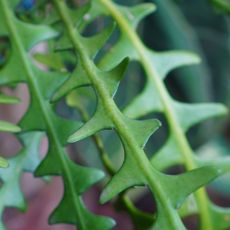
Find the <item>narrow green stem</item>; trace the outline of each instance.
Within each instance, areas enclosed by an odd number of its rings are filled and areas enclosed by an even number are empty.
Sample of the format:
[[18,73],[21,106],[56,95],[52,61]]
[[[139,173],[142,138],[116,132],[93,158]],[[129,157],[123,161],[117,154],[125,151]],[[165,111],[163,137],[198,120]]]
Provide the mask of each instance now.
[[[128,212],[132,218],[138,217],[137,216],[147,220],[150,222],[154,220],[153,216],[150,214],[143,212],[137,208],[135,206],[130,199],[126,193],[120,193],[119,196],[118,202],[121,202],[121,204]],[[106,151],[105,150],[105,145],[104,147],[101,137],[98,135],[96,134],[92,136],[93,140],[98,151],[102,162],[106,170],[109,174],[111,176],[115,175],[116,171],[113,166],[111,161],[110,160]],[[87,112],[79,102],[76,106],[75,104],[76,107],[79,111],[84,122],[86,122],[89,120],[89,116]]]
[[[111,176],[114,175],[115,171],[115,170],[109,158],[107,153],[106,152],[102,141],[99,135],[95,134],[92,137],[96,147],[98,151],[102,162],[106,170]],[[87,122],[89,120],[89,116],[87,112],[79,102],[76,106],[75,104],[76,107],[79,111],[84,122]]]
[[134,137],[123,120],[121,114],[112,98],[111,98],[107,88],[104,83],[100,78],[94,71],[94,64],[87,55],[84,45],[81,42],[79,32],[75,28],[68,13],[68,10],[63,0],[54,0],[60,15],[64,24],[69,37],[72,43],[74,48],[78,54],[81,62],[85,71],[91,82],[98,94],[102,102],[107,114],[115,126],[117,131],[119,134],[129,146],[133,157],[137,165],[142,172],[150,188],[154,193],[158,199],[168,216],[169,221],[172,229],[178,230],[178,220],[175,220],[175,214],[170,202],[165,191],[157,180],[153,175],[155,170],[149,161],[144,152],[139,146]]
[[[193,153],[191,149],[187,139],[178,121],[174,110],[171,104],[171,99],[169,94],[164,84],[158,74],[152,62],[148,57],[146,48],[143,44],[134,30],[130,26],[122,14],[110,0],[99,0],[106,8],[110,13],[111,16],[115,19],[119,26],[119,27],[129,38],[139,55],[139,59],[147,75],[152,77],[150,79],[154,85],[155,85],[159,95],[164,108],[166,118],[168,122],[169,126],[171,130],[175,135],[177,144],[183,156],[185,164],[187,170],[191,170],[198,167],[193,159]],[[199,206],[201,222],[201,228],[206,229],[213,230],[211,217],[208,208],[208,199],[204,188],[200,188],[195,194],[198,205]]]
[[11,39],[15,45],[16,52],[20,55],[21,61],[23,66],[18,68],[24,68],[26,73],[27,80],[29,85],[29,89],[34,92],[35,97],[34,100],[37,100],[45,121],[46,123],[46,130],[50,140],[52,140],[52,145],[55,145],[57,149],[57,155],[63,167],[64,177],[68,181],[70,186],[69,189],[74,201],[74,205],[81,228],[87,230],[85,227],[84,218],[81,217],[80,202],[81,202],[78,196],[75,192],[75,190],[72,176],[67,164],[67,160],[66,155],[63,151],[63,148],[59,142],[54,122],[49,115],[51,112],[51,107],[49,103],[45,101],[42,95],[42,92],[37,83],[35,74],[32,69],[27,52],[23,46],[23,43],[15,25],[13,22],[12,18],[14,18],[13,12],[10,9],[6,0],[0,0],[0,7],[2,7],[4,14],[6,24],[7,24]]

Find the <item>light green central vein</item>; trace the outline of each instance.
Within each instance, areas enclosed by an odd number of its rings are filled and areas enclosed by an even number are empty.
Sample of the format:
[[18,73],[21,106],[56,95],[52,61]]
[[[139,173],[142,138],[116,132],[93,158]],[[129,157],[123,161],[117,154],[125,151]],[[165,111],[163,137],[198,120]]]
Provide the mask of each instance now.
[[74,189],[74,185],[70,171],[68,167],[65,155],[63,151],[63,148],[59,142],[57,134],[55,129],[55,125],[49,115],[51,110],[50,106],[44,99],[38,84],[37,84],[35,80],[37,76],[35,76],[31,67],[31,63],[29,61],[28,55],[25,49],[22,44],[23,44],[21,38],[18,34],[17,29],[14,24],[13,21],[14,16],[12,11],[10,9],[6,0],[0,0],[0,6],[3,10],[5,18],[5,21],[7,25],[9,30],[10,36],[14,43],[17,51],[21,58],[22,63],[25,70],[27,74],[29,89],[34,92],[36,99],[40,106],[47,128],[47,133],[51,138],[54,142],[49,144],[55,145],[57,148],[57,156],[60,160],[63,166],[63,169],[66,180],[68,181],[70,192],[73,198],[75,210],[76,210],[76,215],[78,219],[80,226],[81,224],[82,229],[87,230],[84,226],[85,226],[84,219],[81,215],[80,204],[80,200]]
[[[189,144],[179,123],[176,117],[173,107],[171,106],[170,97],[166,88],[155,68],[153,63],[148,57],[146,48],[141,41],[135,32],[130,26],[124,17],[116,7],[110,0],[99,0],[107,9],[111,15],[117,22],[120,28],[129,38],[139,55],[139,60],[142,64],[145,71],[148,76],[151,76],[151,80],[156,87],[162,103],[164,107],[165,115],[169,124],[171,130],[174,132],[177,144],[184,158],[184,161],[187,169],[191,170],[198,167],[197,166],[193,159],[193,154]],[[212,223],[208,208],[208,199],[204,188],[200,188],[195,194],[198,206],[200,210],[201,224],[202,229],[206,229],[213,230]]]
[[125,141],[129,146],[129,147],[132,152],[132,157],[134,158],[137,165],[139,167],[151,189],[155,194],[162,206],[165,210],[168,216],[168,220],[170,221],[171,225],[171,229],[178,230],[178,223],[175,219],[175,213],[169,200],[166,193],[158,182],[153,173],[155,170],[149,161],[144,152],[138,145],[133,135],[129,131],[127,125],[123,122],[121,114],[113,100],[112,100],[106,87],[103,82],[97,74],[93,71],[94,67],[94,63],[89,59],[86,52],[84,52],[85,49],[79,38],[81,37],[78,32],[74,27],[70,18],[64,1],[60,0],[54,0],[61,16],[62,20],[64,24],[69,37],[71,41],[80,58],[84,68],[90,80],[97,92],[105,108],[108,115],[112,121],[115,126],[118,133]]

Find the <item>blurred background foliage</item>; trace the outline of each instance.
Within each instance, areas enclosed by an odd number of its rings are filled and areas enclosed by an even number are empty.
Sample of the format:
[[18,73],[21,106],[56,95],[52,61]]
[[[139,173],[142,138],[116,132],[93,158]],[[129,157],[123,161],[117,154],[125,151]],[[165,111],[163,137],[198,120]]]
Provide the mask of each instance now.
[[[176,98],[182,101],[195,102],[205,102],[209,101],[222,102],[230,109],[230,16],[230,1],[216,1],[198,0],[188,1],[180,0],[176,1],[168,0],[154,0],[158,8],[156,13],[151,16],[144,26],[144,38],[148,45],[158,50],[175,49],[182,49],[191,50],[199,54],[202,59],[202,63],[196,66],[182,68],[174,72],[168,78],[167,82],[168,88]],[[220,155],[230,155],[230,115],[225,118],[206,122],[192,129],[188,134],[192,146],[201,154],[203,154],[210,158]],[[215,189],[221,192],[226,196],[230,197],[230,175],[228,174],[213,183]],[[150,36],[148,31],[152,31]]]
[[[212,101],[224,103],[230,109],[230,9],[230,0],[219,0],[195,0],[191,1],[179,0],[153,0],[157,7],[157,11],[146,18],[139,28],[140,35],[148,46],[158,51],[172,50],[176,49],[183,50],[189,50],[199,54],[202,60],[201,64],[194,66],[184,67],[172,72],[166,80],[168,89],[177,100],[194,103],[199,102],[210,102]],[[211,120],[195,127],[187,134],[191,144],[197,152],[211,158],[220,155],[230,155],[230,117],[229,115],[224,118]],[[221,192],[226,196],[230,197],[230,175],[228,174],[213,183],[215,189]],[[165,138],[166,134],[161,130],[159,135],[155,134],[152,143],[148,143],[147,147],[157,145],[154,143],[162,143],[162,137]],[[143,76],[139,79],[139,84],[132,84],[132,86],[140,87],[134,91],[139,91],[143,84]],[[129,0],[126,4],[134,4],[133,0]],[[120,0],[119,3],[124,4],[124,0]],[[126,92],[124,89],[129,86],[124,86],[122,91]],[[151,1],[141,1],[145,3]],[[142,2],[137,0],[135,3]],[[119,94],[121,97],[121,90]],[[140,75],[142,74],[140,69]]]

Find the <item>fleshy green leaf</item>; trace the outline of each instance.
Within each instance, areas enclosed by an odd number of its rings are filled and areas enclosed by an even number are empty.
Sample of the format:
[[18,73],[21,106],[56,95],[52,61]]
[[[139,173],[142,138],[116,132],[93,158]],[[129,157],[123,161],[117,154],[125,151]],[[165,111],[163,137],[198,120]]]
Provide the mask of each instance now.
[[[130,20],[125,12],[120,10],[121,6],[116,4],[111,1],[97,0],[96,3],[102,6],[102,10],[98,10],[98,14],[111,14],[118,24],[120,31],[120,36],[111,49],[102,59],[99,64],[100,68],[105,69],[114,66],[128,54],[130,59],[140,62],[146,74],[146,83],[142,92],[136,97],[133,100],[124,111],[127,116],[133,118],[138,118],[153,112],[160,112],[164,114],[169,125],[169,137],[166,143],[160,151],[154,155],[151,161],[154,166],[160,169],[164,169],[177,164],[183,164],[189,169],[199,166],[193,153],[186,139],[185,132],[194,125],[211,117],[222,115],[226,114],[226,108],[218,104],[200,104],[190,105],[177,102],[171,98],[163,81],[167,76],[168,73],[178,67],[186,65],[198,63],[200,59],[190,53],[178,51],[168,52],[158,52],[152,51],[143,44],[130,26]],[[173,227],[180,229],[185,229],[172,208],[168,208],[168,213],[171,213],[171,217],[174,221],[170,222],[165,213],[167,205],[159,202],[156,196],[158,211],[157,219],[153,229],[173,229]],[[201,226],[208,221],[212,223],[212,220],[204,220],[208,215],[208,207],[203,207],[206,211],[201,211]],[[196,198],[200,203],[202,198],[206,199],[204,189],[198,195],[197,193]],[[178,192],[179,199],[186,199]],[[213,173],[217,176],[218,172],[214,169]],[[204,169],[203,172],[207,173],[209,169]],[[202,181],[201,184],[207,183],[207,181]],[[191,186],[190,191],[185,195],[191,194]],[[198,182],[196,176],[194,181]],[[190,185],[183,185],[189,188]],[[191,183],[194,187],[196,183]],[[205,206],[207,202],[202,203]],[[170,191],[174,191],[171,187]],[[182,179],[185,174],[182,174]],[[130,7],[127,11],[130,11]],[[170,184],[166,182],[164,184]]]
[[102,193],[100,197],[100,202],[104,203],[108,201],[121,192],[131,187],[138,185],[144,185],[145,181],[145,179],[135,162],[135,159],[130,155],[132,154],[127,154],[129,150],[130,151],[127,147],[125,150],[126,152],[126,156],[122,166],[119,170],[113,177],[106,186]]
[[40,53],[36,53],[32,56],[36,59],[35,60],[43,64],[48,67],[58,71],[59,70],[63,70],[64,72],[65,68],[65,67],[61,60],[61,58],[59,54],[57,53],[50,53],[46,54]]
[[135,137],[135,141],[136,139],[141,148],[143,148],[151,135],[161,126],[160,122],[157,120],[152,119],[150,120],[144,120],[142,121],[129,119],[126,117],[124,118],[125,122],[129,128],[132,133],[134,133]]
[[14,132],[19,132],[21,131],[20,127],[17,126],[8,122],[4,121],[0,121],[0,131],[11,132],[16,133]]
[[[166,175],[162,175],[162,178],[160,179],[161,183],[167,186],[166,189],[170,192],[169,197],[175,208],[178,209],[182,204],[189,194],[191,194],[191,191],[195,191],[195,190],[203,185],[208,183],[215,178],[221,173],[219,169],[219,172],[216,168],[212,167],[202,167],[204,168],[200,168],[178,175],[174,176]],[[176,191],[175,189],[175,184],[177,189]]]
[[112,98],[115,94],[119,85],[120,81],[121,80],[123,76],[125,71],[128,64],[128,58],[125,58],[124,60],[115,67],[114,68],[110,70],[105,72],[99,71],[98,74],[102,76],[102,79],[109,92],[109,93]]
[[[101,222],[101,229],[107,229],[112,227],[115,223],[110,219],[105,217],[93,216],[86,211],[81,214],[81,194],[87,189],[102,178],[104,174],[96,169],[87,169],[79,165],[75,164],[70,160],[65,148],[68,136],[82,124],[78,122],[63,119],[56,114],[54,106],[50,102],[51,98],[55,92],[63,83],[67,78],[66,73],[61,73],[41,70],[32,62],[29,51],[36,44],[44,40],[47,40],[55,37],[59,34],[50,27],[42,25],[30,25],[17,19],[8,1],[4,0],[0,2],[0,27],[6,36],[10,34],[11,50],[11,56],[8,61],[0,71],[0,84],[11,84],[20,82],[27,83],[31,98],[28,110],[20,123],[24,133],[28,135],[30,131],[42,131],[46,132],[49,143],[49,149],[47,154],[36,170],[36,175],[42,176],[51,175],[58,175],[62,177],[65,190],[64,194],[69,193],[65,198],[68,209],[60,219],[56,218],[54,222],[59,222],[68,217],[68,222],[75,224],[79,222],[86,223],[91,223],[92,220]],[[13,190],[19,196],[11,197],[6,197],[6,204],[0,208],[2,212],[5,205],[25,208],[25,202],[20,192],[18,183],[20,174],[16,173],[12,173],[16,180]],[[83,6],[75,15],[73,10],[69,10],[69,14],[76,20],[73,25],[78,24],[78,19],[82,17],[86,11]],[[31,163],[37,159],[35,156],[32,162],[30,158],[27,154],[25,160],[30,159],[30,164],[23,167],[15,159],[15,166],[9,167],[15,169],[16,167],[23,168],[35,166]],[[25,149],[31,143],[25,142]],[[85,229],[85,225],[80,225],[80,229]],[[2,181],[8,181],[5,176]],[[34,151],[38,150],[35,145]],[[30,139],[27,137],[26,141]],[[0,192],[5,191],[1,189]],[[4,127],[10,128],[5,125]]]
[[97,107],[97,109],[95,113],[91,119],[78,130],[68,138],[68,142],[72,143],[83,139],[92,135],[95,133],[104,129],[108,129],[113,127],[113,126],[110,119],[107,115],[105,111],[101,102],[99,100]]
[[[160,101],[154,86],[151,81],[149,81],[147,80],[146,84],[141,94],[137,95],[132,101],[129,105],[124,108],[124,114],[132,118],[136,118],[144,116],[154,111],[158,112],[162,112],[163,108],[161,101]],[[152,103],[152,99],[154,98],[154,103]]]
[[[9,207],[9,206],[18,208],[24,211],[26,207],[23,195],[20,188],[20,180],[22,172],[33,172],[38,165],[40,161],[39,156],[39,148],[42,134],[38,132],[28,132],[30,133],[20,134],[19,137],[23,145],[22,150],[14,157],[8,159],[9,168],[0,169],[0,177],[3,183],[0,190],[0,214],[2,218],[3,212],[5,207]],[[0,229],[5,229],[4,227],[0,225]]]
[[57,92],[56,91],[52,99],[52,101],[56,101],[67,94],[70,91],[76,88],[84,86],[90,85],[90,82],[83,67],[82,66],[82,62],[79,60],[77,68],[75,68],[75,69],[72,74],[71,74],[66,82],[65,81]]
[[[227,114],[227,109],[224,105],[215,103],[193,104],[189,104],[174,102],[174,108],[177,114],[181,127],[186,131],[193,126],[209,118],[210,118]],[[192,116],[187,116],[188,114],[192,114]]]
[[67,191],[64,195],[63,199],[59,206],[55,209],[51,216],[49,220],[50,224],[61,223],[69,223],[76,224],[82,229],[89,229],[104,230],[111,229],[115,224],[115,222],[111,219],[100,216],[93,214],[86,209],[82,201],[80,199],[80,203],[78,205],[80,209],[80,213],[85,216],[87,221],[83,221],[85,220],[80,218],[76,219],[75,213],[68,213],[70,203],[69,205],[68,193],[68,189],[64,190]]
[[0,158],[0,168],[7,168],[9,165],[8,161],[5,159],[1,157]]
[[[183,164],[183,159],[180,153],[179,154],[177,143],[174,136],[170,136],[162,148],[157,152],[154,155],[151,159],[151,163],[158,169],[162,171],[166,169],[171,167],[173,165],[178,165]],[[163,159],[165,160],[162,160]]]
[[114,24],[110,24],[112,25],[108,26],[100,32],[97,34],[93,36],[89,37],[82,37],[82,42],[84,45],[89,56],[93,59],[104,45],[106,41],[107,41],[114,29]]
[[18,97],[9,96],[2,94],[0,94],[0,103],[5,104],[16,104],[20,102],[20,99],[16,98]]
[[[29,131],[44,131],[47,135],[49,143],[48,153],[37,168],[35,176],[58,175],[62,178],[64,189],[63,198],[49,219],[51,224],[56,223],[68,223],[75,224],[78,229],[111,229],[114,225],[114,221],[109,218],[95,215],[88,211],[83,203],[82,194],[94,184],[101,180],[104,175],[100,170],[84,167],[74,163],[69,157],[65,149],[67,141],[74,142],[90,136],[103,129],[115,129],[123,144],[125,155],[122,166],[107,184],[101,196],[101,201],[106,202],[119,193],[135,186],[147,186],[154,196],[157,206],[156,221],[149,229],[185,229],[177,211],[187,197],[198,189],[218,176],[220,170],[211,166],[195,169],[199,164],[187,142],[185,132],[194,125],[210,117],[226,114],[226,109],[220,105],[209,104],[191,105],[177,102],[170,97],[162,81],[166,78],[168,73],[178,67],[199,62],[199,58],[189,53],[179,51],[167,52],[153,52],[140,42],[134,30],[142,18],[152,12],[155,7],[151,4],[144,4],[133,7],[120,6],[109,0],[92,0],[93,8],[89,11],[89,3],[76,10],[69,9],[64,0],[53,0],[58,11],[50,16],[49,23],[57,23],[57,30],[63,30],[58,33],[49,26],[39,25],[29,25],[17,19],[12,9],[16,2],[3,0],[0,3],[0,25],[1,33],[5,36],[10,36],[11,48],[11,56],[6,64],[0,71],[0,85],[26,82],[30,91],[31,100],[29,108],[20,123],[25,136],[24,147],[37,154],[38,148],[31,150],[32,138]],[[58,100],[74,89],[89,84],[95,91],[98,101],[96,110],[92,118],[83,125],[79,122],[63,119],[56,114],[54,106],[49,102]],[[69,49],[76,55],[76,67],[69,77],[64,73],[39,70],[30,59],[29,52],[34,45],[42,41],[57,37],[60,34],[56,48],[60,50]],[[131,60],[139,61],[143,66],[147,78],[144,90],[130,104],[125,110],[125,116],[118,108],[113,99],[128,63],[127,54]],[[120,30],[120,36],[108,53],[96,64],[94,59],[111,34],[113,27],[108,27],[94,36],[85,38],[79,31],[89,22],[88,17],[95,17],[102,13],[113,16],[117,21]],[[156,131],[160,123],[155,120],[131,120],[155,111],[163,113],[168,121],[170,133],[169,138],[164,147],[149,160],[143,149],[149,137]],[[224,228],[229,226],[229,215],[228,210],[220,209],[210,205],[203,210],[209,210],[215,217],[212,221],[215,228]],[[30,155],[25,150],[11,162],[14,170],[19,166],[22,170],[34,170],[38,163],[38,158],[34,155],[34,162],[29,166]],[[2,206],[0,210],[9,205],[24,208],[25,204],[19,188],[19,176],[18,173],[12,187],[18,194]],[[185,165],[189,171],[182,174],[171,176],[162,173],[157,170],[177,164],[181,163]],[[4,131],[14,131],[18,127],[3,122],[2,126]],[[8,174],[3,173],[3,190],[7,183],[7,177],[10,171],[6,169]],[[8,198],[8,194],[0,189],[0,196]],[[201,223],[204,215],[201,210]],[[213,221],[222,221],[218,225]],[[199,193],[195,197],[199,201]],[[205,193],[202,189],[205,200]]]
[[13,18],[11,19],[15,20],[15,25],[20,28],[19,32],[19,36],[23,37],[23,44],[26,50],[29,50],[38,43],[49,39],[57,36],[58,34],[55,30],[47,26],[42,25],[38,25],[36,26],[25,23],[23,23],[20,21]]
[[[123,13],[126,14],[127,19],[129,20],[134,29],[135,29],[141,20],[152,13],[156,10],[156,6],[154,4],[150,3],[144,3],[131,7],[125,7],[123,8],[125,12]],[[122,7],[121,8],[122,10]]]
[[184,51],[178,51],[158,52],[154,52],[150,50],[148,51],[149,58],[154,64],[155,67],[156,65],[157,73],[159,73],[159,77],[163,80],[166,78],[168,73],[173,70],[179,67],[187,65],[196,64],[200,62],[200,60],[198,56],[193,53]]

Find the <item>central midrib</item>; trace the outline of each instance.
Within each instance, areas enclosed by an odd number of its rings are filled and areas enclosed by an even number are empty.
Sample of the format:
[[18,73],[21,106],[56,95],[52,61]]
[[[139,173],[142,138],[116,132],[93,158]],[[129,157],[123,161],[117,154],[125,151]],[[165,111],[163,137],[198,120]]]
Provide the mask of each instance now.
[[25,49],[22,44],[21,39],[18,35],[17,30],[11,20],[11,15],[14,17],[8,7],[4,0],[0,0],[0,4],[4,10],[3,11],[5,14],[6,23],[11,34],[11,39],[13,39],[15,43],[15,45],[21,58],[21,60],[23,64],[27,74],[28,80],[30,86],[34,91],[41,110],[43,114],[45,122],[46,122],[47,130],[49,130],[48,134],[51,135],[54,141],[55,142],[51,144],[55,144],[57,148],[58,149],[57,154],[63,166],[64,172],[66,178],[69,182],[71,193],[74,199],[74,205],[78,215],[78,219],[83,229],[88,230],[84,227],[86,223],[82,223],[82,220],[84,220],[81,215],[81,210],[77,207],[80,207],[80,200],[78,196],[75,192],[74,186],[72,182],[72,179],[70,171],[67,164],[66,159],[63,153],[62,147],[59,142],[53,122],[48,113],[50,110],[50,106],[46,106],[46,103],[45,103],[38,85],[34,79],[35,79],[34,73],[33,72],[28,61],[28,57],[26,52]]
[[[148,57],[145,46],[144,46],[135,33],[131,30],[129,25],[123,18],[120,12],[116,10],[115,6],[112,4],[110,0],[99,0],[111,13],[116,20],[120,26],[120,28],[127,32],[125,33],[130,39],[137,51],[140,57],[140,61],[142,64],[148,76],[152,76],[150,79],[156,87],[157,89],[164,107],[166,117],[169,123],[170,128],[174,131],[175,135],[175,139],[178,146],[184,158],[186,167],[189,171],[198,167],[193,159],[192,151],[177,120],[176,116],[173,109],[170,104],[170,98],[164,85],[161,81],[158,75]],[[208,208],[207,200],[205,190],[201,187],[195,194],[197,198],[199,207],[202,209],[201,216],[203,215],[203,219],[204,223],[203,223],[208,229],[212,230],[212,226]]]
[[164,190],[160,184],[155,182],[156,178],[153,178],[153,172],[156,171],[151,164],[146,156],[144,152],[138,145],[133,135],[129,131],[128,127],[120,117],[120,112],[117,108],[116,105],[111,97],[102,80],[97,77],[96,73],[93,72],[94,66],[93,62],[89,59],[87,55],[84,51],[84,47],[81,43],[78,38],[79,35],[75,28],[72,26],[72,22],[67,13],[65,4],[61,1],[55,0],[57,6],[60,14],[64,23],[68,34],[74,46],[74,48],[77,52],[84,68],[93,85],[97,91],[106,110],[110,118],[115,126],[117,131],[128,144],[133,153],[132,157],[134,157],[137,164],[140,169],[143,173],[146,179],[150,186],[157,196],[163,207],[166,209],[173,227],[177,230],[177,226],[174,220],[174,216],[171,211],[168,207],[172,207],[172,206],[168,199],[167,195]]

